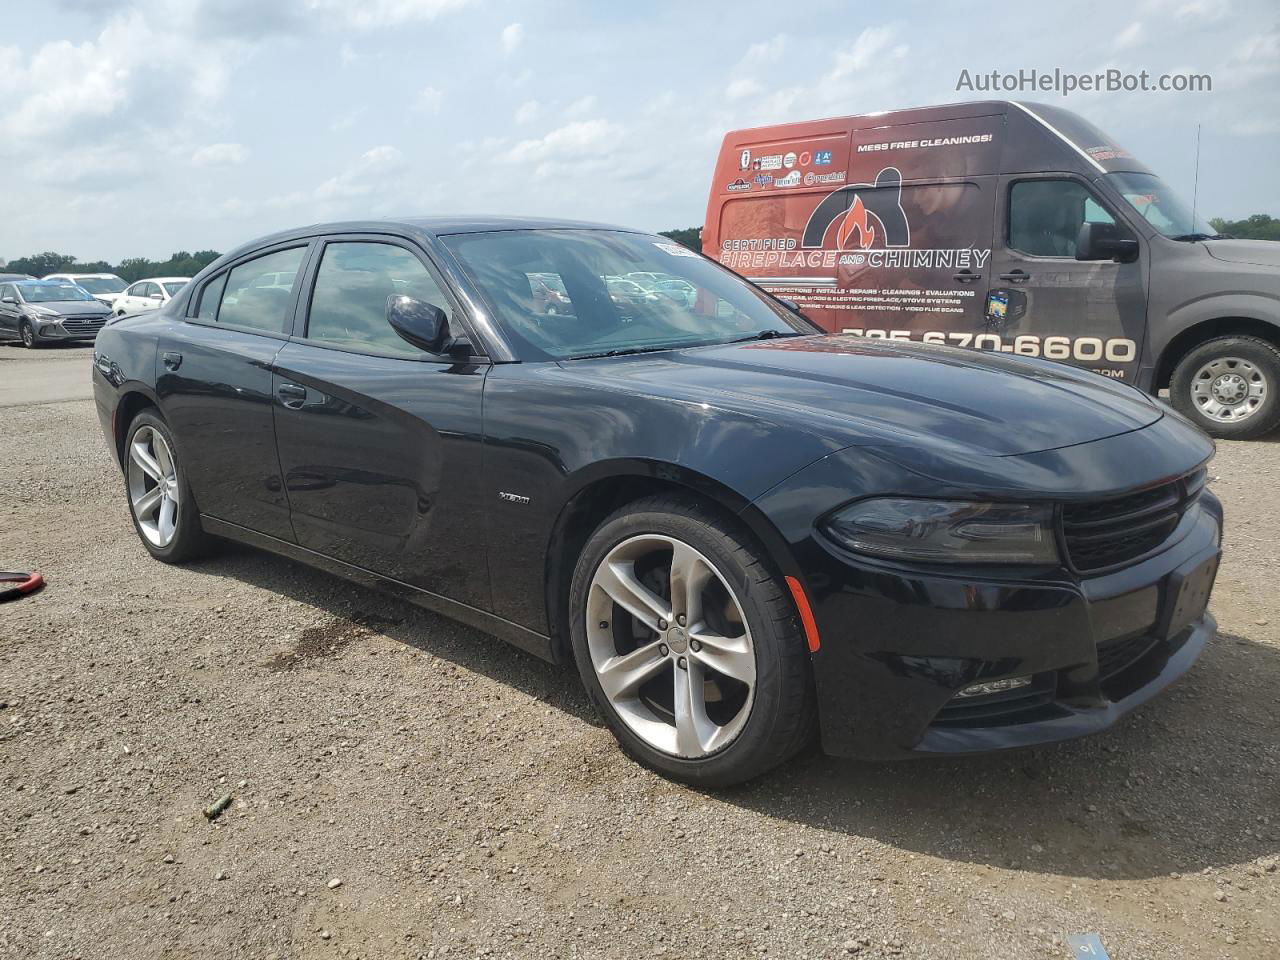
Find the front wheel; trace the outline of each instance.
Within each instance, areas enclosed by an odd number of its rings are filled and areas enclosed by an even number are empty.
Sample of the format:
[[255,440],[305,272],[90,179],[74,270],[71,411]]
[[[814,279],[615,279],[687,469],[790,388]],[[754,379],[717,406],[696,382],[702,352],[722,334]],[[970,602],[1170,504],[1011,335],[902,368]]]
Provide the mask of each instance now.
[[748,780],[789,759],[813,737],[815,708],[807,647],[791,599],[761,549],[729,519],[694,502],[672,497],[654,497],[626,506],[605,521],[582,549],[571,588],[571,632],[576,662],[590,696],[627,754],[659,773],[696,786],[722,787]]
[[1188,353],[1175,367],[1170,384],[1170,398],[1174,407],[1212,436],[1225,439],[1251,439],[1267,433],[1280,424],[1280,350],[1265,340],[1247,336],[1228,336],[1207,341]]
[[20,338],[25,348],[30,349],[35,349],[42,345],[37,338],[32,325],[29,321],[23,320],[20,325]]

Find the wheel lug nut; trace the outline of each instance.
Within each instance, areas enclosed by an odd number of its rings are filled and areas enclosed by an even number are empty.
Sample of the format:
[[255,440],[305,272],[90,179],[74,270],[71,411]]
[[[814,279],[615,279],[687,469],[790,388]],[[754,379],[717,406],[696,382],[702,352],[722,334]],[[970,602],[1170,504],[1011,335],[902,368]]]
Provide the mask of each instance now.
[[669,649],[666,644],[660,644],[659,649],[660,655],[664,656],[664,657],[668,655]]
[[677,622],[680,626],[684,626],[686,623],[686,616],[682,614],[677,616]]
[[677,664],[680,669],[687,669],[687,662],[685,656],[680,656],[678,659]]
[[609,625],[608,621],[600,621],[599,625],[600,629],[608,629]]
[[690,648],[693,652],[697,652],[701,650],[701,645],[699,641],[695,639],[690,641]]
[[657,625],[659,630],[666,630],[668,627],[668,623],[662,619],[658,619]]

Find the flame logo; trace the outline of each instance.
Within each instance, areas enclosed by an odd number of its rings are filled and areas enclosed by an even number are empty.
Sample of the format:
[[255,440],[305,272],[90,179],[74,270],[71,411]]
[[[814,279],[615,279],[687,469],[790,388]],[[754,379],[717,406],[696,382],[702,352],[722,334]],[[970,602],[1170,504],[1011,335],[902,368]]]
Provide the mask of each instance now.
[[849,242],[856,230],[858,237],[858,248],[865,250],[871,248],[876,236],[875,226],[870,222],[868,213],[859,195],[846,213],[837,231],[837,248],[842,250],[850,248]]

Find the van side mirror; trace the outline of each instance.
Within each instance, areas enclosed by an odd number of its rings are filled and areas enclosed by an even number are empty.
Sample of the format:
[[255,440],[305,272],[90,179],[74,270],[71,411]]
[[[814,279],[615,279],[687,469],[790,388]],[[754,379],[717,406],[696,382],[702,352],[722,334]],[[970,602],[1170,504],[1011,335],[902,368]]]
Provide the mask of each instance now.
[[386,317],[389,324],[402,339],[415,346],[434,354],[445,354],[451,351],[455,342],[450,332],[447,315],[442,309],[432,304],[402,295],[391,295],[386,300]]
[[1112,260],[1116,262],[1129,262],[1137,258],[1139,250],[1138,241],[1116,224],[1085,221],[1081,226],[1077,235],[1075,259],[1079,261],[1097,261]]

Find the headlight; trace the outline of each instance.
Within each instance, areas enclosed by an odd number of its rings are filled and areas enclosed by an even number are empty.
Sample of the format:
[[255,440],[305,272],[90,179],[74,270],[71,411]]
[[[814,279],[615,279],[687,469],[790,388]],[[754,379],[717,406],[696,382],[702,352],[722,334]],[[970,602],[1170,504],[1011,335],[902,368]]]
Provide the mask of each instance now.
[[894,559],[933,562],[1027,564],[1053,564],[1058,561],[1052,507],[1048,506],[895,498],[877,498],[856,502],[831,514],[822,524],[826,533],[838,543],[856,552]]

